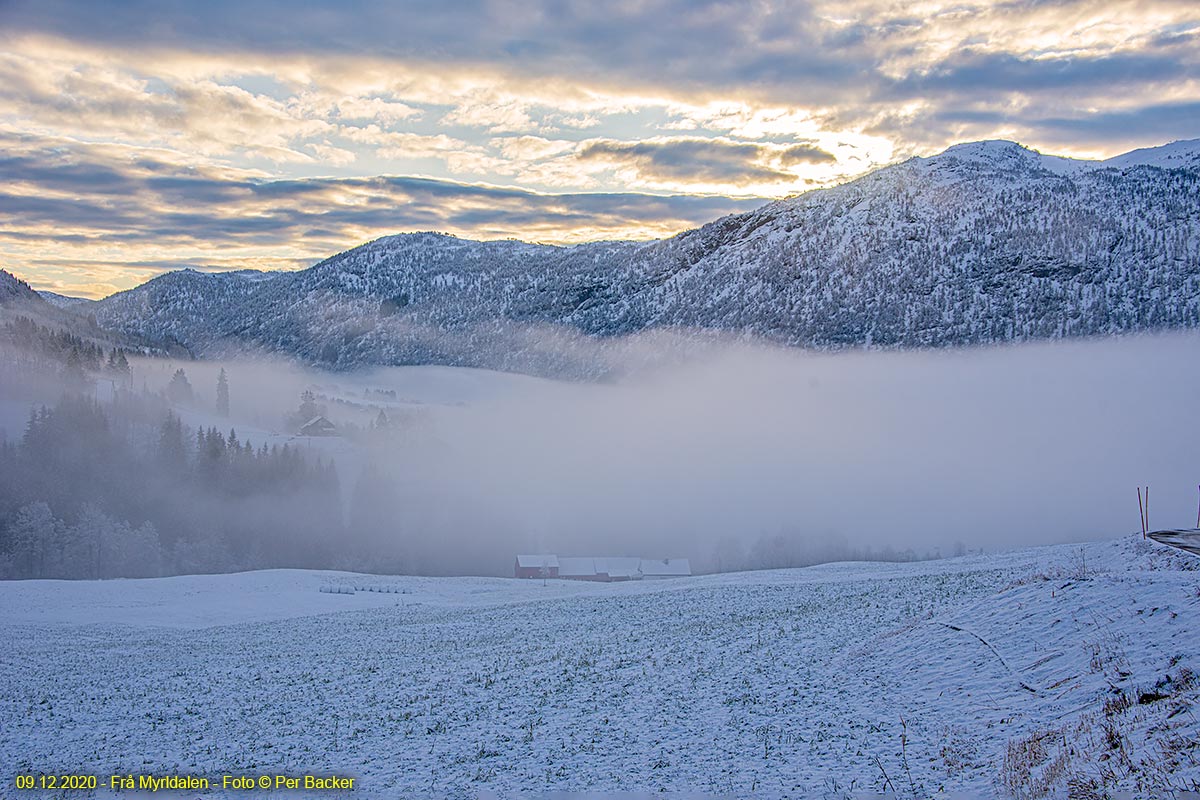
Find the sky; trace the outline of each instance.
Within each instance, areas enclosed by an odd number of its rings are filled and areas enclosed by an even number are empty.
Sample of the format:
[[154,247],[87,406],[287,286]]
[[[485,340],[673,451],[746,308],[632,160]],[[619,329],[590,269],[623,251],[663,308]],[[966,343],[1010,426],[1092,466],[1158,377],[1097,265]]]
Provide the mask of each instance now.
[[297,269],[384,234],[433,230],[479,239],[513,238],[561,244],[602,239],[663,237],[778,198],[837,183],[912,155],[931,155],[956,142],[1002,137],[1053,154],[1096,158],[1200,135],[1200,5],[1192,0],[967,0],[766,2],[444,0],[437,4],[371,0],[128,0],[0,0],[0,265],[39,288],[95,298],[133,286],[169,269]]

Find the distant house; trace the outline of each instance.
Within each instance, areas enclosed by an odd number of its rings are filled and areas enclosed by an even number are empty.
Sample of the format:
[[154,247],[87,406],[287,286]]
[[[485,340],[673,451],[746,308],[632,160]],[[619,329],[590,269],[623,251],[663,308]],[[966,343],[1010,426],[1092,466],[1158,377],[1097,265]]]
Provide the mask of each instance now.
[[515,578],[537,578],[550,577],[555,578],[560,577],[560,564],[555,555],[543,554],[539,555],[517,555],[515,565]]
[[588,557],[563,557],[558,560],[559,566],[559,573],[558,577],[576,580],[600,580],[595,564],[595,559]]
[[298,435],[311,436],[338,436],[336,426],[324,416],[316,416],[298,428]]
[[598,558],[594,559],[598,574],[605,576],[601,579],[611,582],[640,579],[640,558],[609,558]]
[[654,560],[625,557],[556,557],[552,555],[517,556],[515,571],[516,577],[542,577],[541,564],[553,565],[545,576],[574,580],[601,582],[617,582],[633,580],[670,578],[691,576],[689,560],[677,558]]

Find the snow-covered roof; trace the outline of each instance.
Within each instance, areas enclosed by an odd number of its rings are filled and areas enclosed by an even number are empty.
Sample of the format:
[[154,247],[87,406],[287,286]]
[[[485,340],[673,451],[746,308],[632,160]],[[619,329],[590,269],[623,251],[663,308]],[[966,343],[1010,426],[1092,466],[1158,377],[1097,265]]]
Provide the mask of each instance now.
[[517,565],[522,568],[552,568],[559,567],[559,562],[556,556],[551,554],[535,554],[533,555],[516,555]]
[[691,576],[690,562],[685,558],[655,559],[642,559],[634,557],[556,557],[552,555],[517,555],[517,565],[523,568],[539,568],[544,564],[549,567],[558,567],[558,576],[565,578],[607,577],[635,579],[642,576],[658,577],[675,576]]
[[594,558],[588,557],[563,557],[558,559],[559,565],[559,577],[586,577],[598,575]]
[[690,562],[685,558],[668,558],[666,559],[643,559],[640,563],[640,572],[646,576],[691,576]]
[[616,557],[594,558],[596,574],[606,574],[611,577],[633,578],[638,576],[641,560],[637,558]]
[[309,428],[314,426],[324,428],[331,428],[335,427],[332,422],[323,416],[316,416],[302,425],[301,429]]

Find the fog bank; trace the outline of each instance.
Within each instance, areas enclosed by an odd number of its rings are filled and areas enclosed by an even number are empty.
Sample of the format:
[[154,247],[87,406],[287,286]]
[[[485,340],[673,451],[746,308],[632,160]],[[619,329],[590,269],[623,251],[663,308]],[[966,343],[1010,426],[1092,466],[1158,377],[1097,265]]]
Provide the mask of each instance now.
[[[463,368],[400,367],[334,375],[263,358],[221,363],[134,359],[128,391],[155,398],[193,430],[235,431],[242,445],[288,447],[313,465],[293,491],[306,503],[341,503],[333,515],[305,515],[304,559],[297,557],[290,529],[254,531],[254,546],[241,546],[246,524],[205,523],[240,568],[297,564],[421,574],[509,574],[516,552],[691,558],[696,571],[785,566],[856,557],[915,557],[1114,537],[1138,530],[1136,486],[1149,484],[1152,527],[1195,525],[1200,441],[1195,425],[1200,336],[1184,334],[945,351],[816,354],[739,342],[673,348],[670,335],[623,341],[628,368],[606,382],[569,382]],[[255,505],[259,526],[273,526],[271,505],[298,501],[254,493],[236,481],[238,470],[258,469],[262,480],[276,480],[266,453],[251,463],[208,442],[214,463],[208,483]],[[166,560],[174,535],[169,517],[102,509],[135,527],[147,520],[159,526]],[[171,491],[194,492],[200,453],[189,443]],[[298,424],[319,412],[338,428],[335,436],[297,436]],[[158,438],[159,406],[138,401],[144,409],[131,424]],[[178,369],[185,370],[195,393],[184,401],[169,397],[168,385]],[[229,414],[216,411],[215,387],[222,368],[228,376]],[[107,390],[102,378],[91,391],[102,401]],[[67,526],[75,517],[50,505]]]
[[[750,547],[763,533],[824,539],[841,535],[854,544],[903,549],[1002,548],[1116,536],[1139,528],[1135,486],[1151,485],[1151,523],[1160,527],[1194,525],[1200,468],[1200,438],[1195,425],[1200,340],[1189,335],[934,352],[819,355],[743,346],[720,348],[684,366],[601,385],[510,382],[492,398],[438,414],[437,430],[451,452],[416,456],[416,463],[441,463],[436,484],[459,502],[488,511],[523,534],[526,547],[559,552],[677,553],[705,559],[722,539]],[[403,369],[385,374],[401,386],[410,379]]]

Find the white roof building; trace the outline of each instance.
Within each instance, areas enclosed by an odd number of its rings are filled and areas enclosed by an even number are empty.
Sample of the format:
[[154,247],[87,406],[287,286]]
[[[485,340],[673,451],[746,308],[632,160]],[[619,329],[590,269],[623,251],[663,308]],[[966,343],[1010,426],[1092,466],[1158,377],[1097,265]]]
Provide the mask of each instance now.
[[559,559],[559,578],[594,578],[598,576],[594,558],[586,557],[564,557]]
[[523,568],[557,567],[557,577],[578,580],[617,581],[662,578],[685,577],[692,575],[688,558],[644,559],[630,557],[560,557],[541,555],[517,556],[517,567]]
[[312,436],[320,436],[337,435],[337,430],[335,425],[324,416],[316,416],[301,426],[298,431],[299,435]]
[[630,580],[640,578],[641,574],[639,569],[641,560],[637,558],[611,557],[594,559],[597,575],[607,575],[610,580]]

